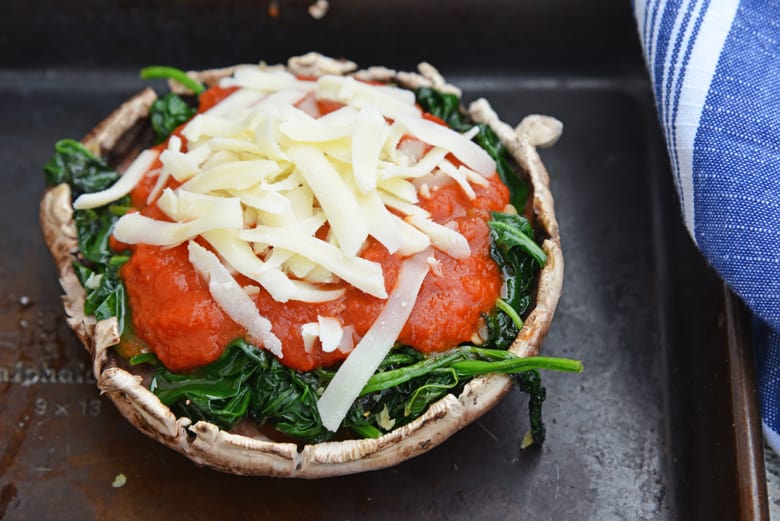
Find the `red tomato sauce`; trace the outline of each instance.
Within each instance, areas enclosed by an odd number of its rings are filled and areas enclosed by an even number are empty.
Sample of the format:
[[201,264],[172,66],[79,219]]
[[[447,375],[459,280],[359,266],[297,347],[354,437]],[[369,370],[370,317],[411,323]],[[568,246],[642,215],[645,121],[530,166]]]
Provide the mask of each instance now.
[[214,86],[201,93],[199,97],[199,113],[204,112],[220,102],[239,88],[237,87],[224,87]]
[[[418,203],[439,223],[454,223],[470,244],[472,254],[466,259],[455,259],[436,249],[432,250],[439,266],[427,275],[409,319],[397,341],[423,352],[443,351],[470,340],[479,326],[481,315],[493,309],[502,284],[500,270],[489,254],[490,241],[487,223],[491,211],[502,211],[508,203],[510,193],[495,174],[487,187],[473,186],[477,197],[470,201],[455,183],[430,190],[433,196]],[[228,342],[245,332],[225,314],[211,298],[206,284],[188,261],[186,243],[173,248],[138,245],[132,247],[134,253],[121,270],[127,289],[135,335],[157,355],[165,366],[174,371],[190,370],[217,360]],[[262,289],[255,299],[259,312],[273,323],[272,331],[282,341],[284,357],[280,361],[286,366],[303,371],[335,364],[348,355],[340,350],[325,354],[316,341],[310,353],[305,350],[300,330],[304,323],[317,321],[318,316],[338,318],[344,326],[353,325],[359,338],[365,334],[385,305],[385,300],[373,297],[345,284],[345,295],[332,301],[316,304],[293,301],[281,303],[275,301]],[[382,264],[387,292],[393,291],[403,259],[399,254],[392,254],[370,237],[360,256]],[[146,199],[154,184],[154,177],[152,181],[138,184],[132,195],[133,202],[145,214],[158,219],[165,218],[155,205],[146,206]],[[240,285],[258,284],[240,276]]]
[[121,270],[127,289],[135,333],[160,359],[168,368],[175,371],[191,369],[208,363],[218,358],[227,343],[242,333],[241,328],[228,317],[211,298],[207,284],[192,267],[188,259],[187,245],[183,244],[173,248],[162,250],[158,247],[139,244],[134,247],[131,259]]

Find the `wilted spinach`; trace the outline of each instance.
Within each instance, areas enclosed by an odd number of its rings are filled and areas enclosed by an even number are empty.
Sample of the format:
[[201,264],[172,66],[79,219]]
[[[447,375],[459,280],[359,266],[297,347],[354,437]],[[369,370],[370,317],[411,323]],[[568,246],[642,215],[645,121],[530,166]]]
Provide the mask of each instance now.
[[127,210],[129,203],[129,197],[124,197],[119,200],[106,206],[93,209],[74,210],[74,217],[79,245],[79,252],[82,258],[92,263],[106,265],[116,255],[110,247],[109,241],[113,226],[116,221]]
[[278,430],[303,441],[323,441],[332,436],[321,423],[316,403],[318,398],[317,392],[319,381],[315,373],[302,373],[285,367],[266,351],[257,349],[243,340],[237,339],[229,344],[218,360],[189,374],[174,373],[162,367],[155,372],[150,389],[178,414],[187,416],[195,420],[207,420],[227,430],[248,414],[260,424],[268,423]]
[[149,388],[167,405],[179,415],[186,416],[194,420],[207,420],[227,430],[247,414],[251,398],[251,383],[268,357],[267,353],[253,348],[244,342],[232,342],[218,360],[190,374],[172,372],[162,367],[157,370]]
[[454,94],[443,93],[429,87],[422,87],[415,91],[416,102],[422,107],[424,111],[437,117],[444,121],[451,128],[459,132],[464,132],[470,129],[474,125],[469,124],[467,116],[461,109],[461,105],[459,97]]
[[186,72],[176,68],[167,66],[150,66],[143,68],[140,72],[140,77],[144,79],[170,79],[176,82],[198,95],[205,90],[205,86],[194,79],[188,76]]
[[310,442],[326,441],[332,435],[322,424],[317,407],[318,393],[320,383],[317,373],[296,371],[282,365],[277,359],[263,351],[264,356],[257,377],[251,384],[252,399],[250,405],[250,415],[259,423],[268,423],[277,430],[298,439]]
[[169,93],[164,96],[155,100],[150,109],[149,114],[151,124],[156,136],[155,143],[160,143],[166,140],[173,132],[177,127],[190,120],[196,112],[195,108],[189,106],[186,101],[179,96],[173,93]]
[[[100,208],[75,210],[73,215],[79,246],[79,254],[73,265],[80,282],[87,292],[83,312],[100,320],[112,317],[117,317],[120,334],[124,330],[127,303],[125,286],[118,273],[119,269],[129,258],[125,255],[118,255],[109,247],[109,240],[113,225],[129,204],[129,198],[125,197]],[[91,193],[106,189],[119,179],[119,174],[75,140],[67,139],[56,142],[54,155],[44,167],[46,181],[49,186],[65,183],[70,185],[73,198],[84,193]]]
[[517,323],[517,318],[523,315],[531,304],[530,290],[537,272],[547,261],[546,255],[533,239],[533,230],[527,219],[516,214],[492,212],[492,220],[488,222],[491,238],[490,254],[502,271],[505,295],[494,312],[484,317],[488,328],[488,343],[498,348],[505,349],[511,345],[522,325]]
[[66,183],[70,185],[73,199],[84,193],[89,193],[103,190],[114,184],[119,178],[119,174],[108,166],[102,159],[96,157],[78,141],[71,139],[64,139],[57,142],[54,147],[55,152],[52,157],[44,166],[46,185],[51,186]]
[[[189,374],[177,374],[160,367],[153,377],[151,389],[162,401],[176,412],[196,420],[205,419],[227,430],[247,414],[260,424],[266,424],[303,442],[319,442],[332,438],[333,434],[322,425],[317,407],[318,396],[333,376],[333,371],[321,370],[304,373],[285,367],[267,352],[238,339],[229,344],[220,359]],[[581,371],[580,362],[565,359],[541,357],[520,358],[507,351],[470,346],[461,346],[443,354],[425,355],[407,347],[397,349],[390,353],[366,385],[345,419],[343,427],[365,437],[377,437],[420,416],[434,402],[449,392],[458,392],[474,376],[491,373],[520,374],[542,368],[563,371]],[[533,413],[531,424],[543,428],[538,388],[541,384],[537,374],[535,378],[520,378],[520,386],[532,393]],[[533,437],[541,443],[543,435]]]
[[[153,102],[149,112],[150,121],[156,136],[156,143],[160,143],[166,140],[177,127],[190,120],[197,111],[196,107],[190,105],[181,97],[174,93],[169,93]],[[190,77],[183,71],[172,67],[160,66],[150,66],[141,70],[140,76],[145,79],[172,79],[192,91],[197,96],[206,89],[203,85]]]
[[534,444],[542,445],[546,438],[546,428],[542,419],[542,407],[546,397],[546,390],[541,382],[541,378],[538,371],[534,370],[525,372],[512,374],[511,377],[519,389],[527,394],[529,398],[528,406],[529,410],[530,429]]
[[79,279],[86,292],[86,297],[83,310],[86,315],[93,315],[99,320],[116,317],[118,321],[118,328],[120,332],[124,331],[124,325],[127,308],[126,290],[124,284],[119,276],[118,271],[121,265],[117,260],[126,261],[126,256],[116,256],[112,264],[102,266],[102,272],[99,267],[94,271],[78,262],[74,262],[73,266]]

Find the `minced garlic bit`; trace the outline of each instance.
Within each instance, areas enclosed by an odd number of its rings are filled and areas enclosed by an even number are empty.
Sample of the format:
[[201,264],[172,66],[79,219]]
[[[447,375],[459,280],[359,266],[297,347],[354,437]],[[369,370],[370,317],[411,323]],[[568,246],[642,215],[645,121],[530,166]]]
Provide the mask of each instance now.
[[377,416],[377,424],[383,429],[387,431],[392,430],[396,422],[395,419],[390,417],[389,410],[386,404]]

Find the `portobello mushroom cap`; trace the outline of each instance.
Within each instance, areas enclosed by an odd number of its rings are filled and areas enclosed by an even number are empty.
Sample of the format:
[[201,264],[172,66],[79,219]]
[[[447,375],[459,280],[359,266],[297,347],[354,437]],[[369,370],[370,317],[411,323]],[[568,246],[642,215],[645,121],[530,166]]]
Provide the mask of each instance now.
[[[47,189],[40,204],[40,221],[46,243],[57,265],[67,322],[89,352],[100,391],[110,398],[124,417],[146,435],[183,454],[196,463],[234,474],[284,477],[317,478],[369,471],[391,466],[428,451],[494,407],[512,386],[507,375],[488,375],[473,379],[458,396],[449,394],[436,402],[419,418],[376,439],[352,439],[299,446],[295,443],[273,441],[258,431],[239,426],[229,433],[208,422],[179,418],[148,389],[149,370],[130,366],[109,347],[119,342],[119,334],[115,317],[100,321],[84,314],[85,291],[79,282],[72,266],[78,247],[69,185],[63,184]],[[538,274],[533,308],[509,351],[521,357],[536,355],[550,325],[561,291],[564,266],[548,175],[536,150],[536,146],[548,146],[557,141],[562,125],[552,117],[529,115],[515,129],[500,120],[485,99],[479,99],[470,105],[468,112],[473,121],[490,125],[531,184],[530,209],[535,227],[544,237],[542,247],[549,260]],[[120,171],[143,146],[141,137],[148,128],[148,109],[157,97],[148,87],[125,102],[87,135],[81,142],[95,155],[119,157]],[[430,64],[420,64],[419,73],[399,72],[380,66],[358,71],[354,63],[310,53],[289,59],[287,66],[275,65],[268,69],[285,69],[299,75],[316,76],[327,74],[353,75],[359,78],[394,83],[411,89],[427,86],[446,92],[459,93],[458,88],[448,84]],[[233,68],[187,73],[209,87],[231,73]],[[181,86],[172,85],[173,91],[186,92]]]

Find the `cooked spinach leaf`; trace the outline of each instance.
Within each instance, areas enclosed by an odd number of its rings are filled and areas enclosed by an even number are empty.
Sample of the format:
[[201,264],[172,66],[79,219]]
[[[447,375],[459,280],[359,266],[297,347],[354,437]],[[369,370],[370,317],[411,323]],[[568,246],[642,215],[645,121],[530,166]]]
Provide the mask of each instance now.
[[546,398],[546,388],[542,385],[541,378],[537,370],[528,371],[510,375],[519,389],[527,394],[529,398],[528,406],[531,431],[533,442],[538,445],[542,445],[546,438],[546,428],[542,419],[542,405]]
[[316,443],[330,438],[331,434],[322,424],[317,407],[319,380],[317,374],[296,371],[283,366],[276,358],[264,351],[258,351],[248,344],[244,343],[250,349],[254,349],[261,354],[260,371],[251,383],[252,398],[250,406],[250,414],[259,423],[269,423],[277,430],[298,439]]
[[[166,140],[177,127],[190,120],[197,111],[195,107],[190,106],[183,98],[174,93],[169,93],[154,102],[150,108],[149,114],[151,124],[156,136],[156,143],[160,143]],[[184,71],[176,68],[164,66],[150,66],[141,70],[140,77],[146,79],[170,79],[177,82],[191,91],[197,96],[205,90],[205,86],[187,75]]]
[[490,254],[501,269],[504,282],[504,296],[497,304],[497,309],[485,317],[488,333],[488,344],[501,349],[507,349],[516,337],[522,324],[517,321],[528,309],[531,304],[530,290],[537,272],[547,261],[546,253],[533,240],[533,230],[527,219],[517,214],[494,212],[489,223],[491,238]]
[[[114,224],[122,214],[114,210],[114,204],[99,208],[79,210],[74,211],[74,221],[76,226],[80,255],[85,259],[93,263],[106,265],[117,254],[110,248],[109,241]],[[117,208],[126,208],[129,203],[129,197],[125,197],[117,201]]]
[[95,271],[78,262],[74,262],[73,266],[79,279],[86,292],[86,297],[83,310],[86,315],[93,315],[99,320],[116,317],[118,321],[118,329],[120,333],[124,331],[125,319],[127,308],[127,300],[125,286],[118,273],[120,266],[116,264],[99,266]]
[[[189,374],[176,374],[164,368],[157,369],[150,389],[166,404],[179,414],[196,420],[205,419],[223,428],[230,428],[247,414],[260,424],[266,424],[301,441],[315,443],[329,439],[334,435],[321,424],[316,400],[333,375],[333,371],[321,370],[303,373],[287,368],[266,351],[257,349],[239,338],[229,344],[220,359]],[[519,358],[507,351],[470,346],[461,346],[445,353],[427,356],[405,346],[391,352],[366,385],[344,421],[343,427],[365,437],[375,437],[417,418],[434,402],[449,392],[459,391],[474,376],[491,373],[515,374],[542,368],[563,371],[581,371],[581,363],[571,360],[542,357]]]
[[[125,255],[118,255],[109,247],[109,239],[114,223],[128,208],[129,198],[125,197],[113,203],[94,209],[75,210],[73,215],[79,247],[78,260],[72,264],[86,294],[84,312],[88,315],[94,315],[99,321],[113,316],[117,318],[120,333],[124,331],[127,303],[125,286],[118,273],[120,268],[130,258]],[[44,167],[47,185],[66,183],[70,185],[73,198],[84,193],[90,193],[107,189],[121,176],[74,139],[65,139],[56,143],[54,155]]]
[[150,352],[144,352],[131,356],[128,361],[131,366],[146,364],[157,366],[161,364],[159,360],[155,354]]
[[194,94],[198,95],[205,90],[205,86],[194,79],[189,77],[184,71],[173,67],[163,66],[150,66],[143,68],[140,72],[140,77],[144,79],[170,79],[175,81],[192,91]]
[[516,264],[521,252],[529,256],[541,267],[545,265],[547,257],[541,247],[535,242],[533,229],[527,219],[519,215],[499,212],[492,212],[492,219],[489,224],[493,241],[503,257],[511,263]]
[[172,372],[161,366],[152,379],[150,389],[178,415],[190,417],[193,421],[206,420],[227,430],[247,415],[251,397],[251,388],[250,381],[261,369],[261,363],[264,353],[242,342],[232,342],[218,360],[190,374]]
[[522,212],[525,207],[530,191],[527,182],[515,173],[508,160],[506,149],[492,129],[485,124],[479,124],[480,132],[475,136],[474,141],[482,147],[496,162],[496,169],[503,183],[509,188],[510,194],[510,202],[518,211]]
[[71,139],[64,139],[57,142],[54,147],[55,151],[52,157],[44,166],[45,179],[48,186],[52,186],[64,183],[70,184],[73,199],[84,193],[89,193],[103,190],[114,184],[119,178],[119,174],[107,166],[103,160],[96,157],[78,141]]
[[260,424],[268,423],[278,430],[303,441],[323,441],[332,436],[321,423],[316,404],[319,381],[315,373],[301,373],[284,366],[266,351],[257,349],[240,338],[229,344],[218,360],[189,374],[174,373],[162,367],[157,370],[152,380],[151,389],[161,400],[179,415],[185,415],[195,420],[206,419],[227,430],[248,414]]
[[169,93],[164,96],[155,100],[149,110],[150,121],[156,136],[156,143],[160,143],[166,140],[174,131],[178,127],[191,119],[196,112],[195,108],[189,106],[186,101],[179,96],[173,93]]
[[[472,377],[491,373],[520,374],[539,369],[580,372],[582,367],[580,362],[566,359],[543,357],[520,358],[507,351],[466,345],[458,347],[447,352],[428,356],[417,353],[417,360],[410,364],[381,368],[367,383],[345,421],[344,426],[359,432],[358,428],[368,425],[385,432],[410,422],[421,415],[434,402],[448,393],[458,394]],[[544,428],[541,418],[541,402],[533,395],[534,404],[539,404],[530,412],[532,426],[537,424],[537,431]],[[538,388],[520,385],[521,389],[527,392]],[[401,348],[412,356],[414,352],[411,348]],[[543,390],[538,374],[536,383]],[[519,384],[526,381],[516,380]]]
[[462,111],[459,97],[454,94],[443,93],[429,87],[422,87],[415,91],[416,102],[422,107],[424,111],[441,119],[451,128],[459,132],[464,132],[470,129],[474,125],[468,124],[466,113]]

